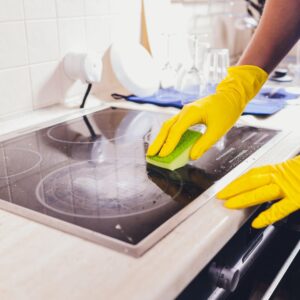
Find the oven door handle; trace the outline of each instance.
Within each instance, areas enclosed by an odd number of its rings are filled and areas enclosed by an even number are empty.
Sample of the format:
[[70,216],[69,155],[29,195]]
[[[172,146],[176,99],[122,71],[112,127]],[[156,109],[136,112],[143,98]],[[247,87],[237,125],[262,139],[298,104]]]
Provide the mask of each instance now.
[[[276,229],[273,225],[269,225],[263,232],[261,232],[258,236],[249,246],[239,257],[235,264],[230,268],[223,266],[218,266],[214,261],[209,270],[209,271],[215,280],[217,287],[214,293],[212,293],[210,299],[218,299],[221,295],[229,292],[233,292],[237,287],[241,278],[246,272],[272,238],[274,237]],[[218,298],[214,296],[219,295]]]
[[276,228],[272,225],[270,225],[254,240],[233,267],[233,269],[239,270],[240,274],[241,278],[257,258],[261,252],[274,236],[276,231]]

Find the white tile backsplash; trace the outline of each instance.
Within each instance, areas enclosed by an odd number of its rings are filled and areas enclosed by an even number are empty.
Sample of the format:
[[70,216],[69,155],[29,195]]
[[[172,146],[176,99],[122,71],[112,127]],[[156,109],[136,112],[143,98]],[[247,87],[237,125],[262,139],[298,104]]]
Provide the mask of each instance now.
[[[140,36],[140,26],[141,22],[140,18],[141,14],[141,1],[137,0],[111,0],[111,11],[113,13],[111,17],[111,37],[112,41],[120,39],[124,39],[129,41],[132,40],[139,40]],[[127,8],[130,6],[130,9]]]
[[29,69],[26,65],[26,67],[16,68],[9,69],[4,71],[0,71],[0,96],[1,116],[6,116],[13,113],[17,111],[32,110],[32,96],[30,82],[30,78]]
[[30,69],[32,85],[33,101],[33,106],[35,109],[40,108],[54,104],[60,102],[62,98],[61,81],[61,77],[62,67],[61,63],[57,62],[49,62],[51,63],[46,63],[34,65],[31,66]]
[[[83,16],[85,13],[84,4],[84,0],[56,0],[57,6],[58,17],[68,17]],[[98,0],[100,1],[102,0]]]
[[[130,6],[130,1],[133,3],[137,0],[114,0],[110,0],[110,13],[113,14],[118,14],[126,12],[126,6],[127,8],[129,4]],[[90,0],[86,0],[88,1]]]
[[44,20],[42,21],[27,21],[26,26],[28,42],[28,46],[29,58],[30,63],[37,63],[50,61],[59,59],[59,43],[57,25],[56,20]]
[[36,19],[51,18],[55,18],[56,16],[56,5],[55,0],[24,0],[24,5],[25,15],[26,19]]
[[[126,42],[140,40],[141,8],[141,0],[0,0],[0,103],[1,107],[0,118],[47,106],[59,102],[73,102],[83,96],[87,85],[78,81],[74,82],[65,76],[62,65],[62,61],[65,54],[70,51],[79,52],[91,51],[104,52],[113,41],[121,39]],[[161,27],[163,23],[159,23],[157,19],[158,11],[154,3],[159,6],[162,2],[170,2],[170,0],[144,0],[147,5],[153,7],[153,14],[152,23],[158,23],[157,28]],[[182,16],[183,10],[178,5],[179,17],[175,20],[178,27],[182,27]],[[168,12],[163,18],[164,23],[169,22],[169,16]],[[92,91],[97,91],[96,85]]]
[[0,21],[13,21],[20,20],[24,19],[23,0],[0,0]]
[[71,51],[78,52],[82,52],[86,51],[86,33],[85,18],[72,18],[68,19],[64,18],[65,19],[60,19],[58,24],[59,30],[59,37],[61,52],[63,55]]
[[0,69],[12,67],[20,66],[24,65],[28,63],[28,59],[26,42],[25,27],[24,22],[9,22],[7,23],[0,23]]
[[87,43],[88,51],[92,51],[104,53],[105,50],[109,47],[110,43],[110,35],[109,31],[110,25],[110,18],[105,16],[103,17],[88,17],[86,20],[86,27]]
[[86,14],[87,16],[100,15],[105,15],[109,14],[110,9],[109,0],[85,0]]
[[140,11],[136,11],[136,4],[141,0],[120,0],[117,4],[117,0],[0,0],[0,104],[2,108],[0,112],[0,118],[48,106],[57,103],[77,101],[84,95],[87,85],[79,81],[72,81],[65,74],[63,68],[63,58],[67,52],[77,52],[96,51],[102,53],[110,46],[114,20],[120,15],[130,15],[130,20],[120,24],[122,36],[138,31],[140,26],[139,19]]

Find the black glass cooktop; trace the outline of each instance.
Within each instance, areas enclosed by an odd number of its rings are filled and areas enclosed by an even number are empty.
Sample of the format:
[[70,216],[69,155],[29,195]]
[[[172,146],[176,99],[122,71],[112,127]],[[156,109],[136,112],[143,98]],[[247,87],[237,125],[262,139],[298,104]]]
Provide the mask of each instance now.
[[172,172],[145,164],[145,154],[149,143],[153,140],[160,128],[162,123],[170,115],[114,108],[110,108],[5,141],[0,144],[0,198],[6,201],[31,210],[124,242],[133,245],[138,243],[196,198],[226,174],[276,135],[278,131],[249,127],[235,127],[220,141],[200,159]]

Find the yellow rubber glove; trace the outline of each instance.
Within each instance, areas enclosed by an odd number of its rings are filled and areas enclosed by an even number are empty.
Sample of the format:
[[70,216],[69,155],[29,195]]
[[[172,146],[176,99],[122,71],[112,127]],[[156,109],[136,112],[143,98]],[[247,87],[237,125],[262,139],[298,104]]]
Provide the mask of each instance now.
[[255,168],[251,170],[237,179],[216,195],[218,198],[227,200],[224,205],[228,208],[237,209],[252,206],[266,202],[281,199],[259,215],[253,222],[252,225],[255,228],[261,228],[273,223],[285,217],[300,208],[300,156],[296,157],[280,164],[263,166],[264,167]]
[[236,66],[228,68],[228,74],[224,80],[217,86],[216,93],[202,99],[198,100],[183,107],[179,113],[165,122],[156,138],[149,148],[147,153],[148,157],[158,154],[163,157],[169,155],[174,149],[185,131],[190,127],[197,124],[205,124],[207,127],[205,134],[197,141],[191,150],[190,155],[191,159],[197,159],[231,128],[237,120],[243,111],[246,105],[258,92],[266,80],[268,75],[265,71],[255,66],[243,65],[245,66]]

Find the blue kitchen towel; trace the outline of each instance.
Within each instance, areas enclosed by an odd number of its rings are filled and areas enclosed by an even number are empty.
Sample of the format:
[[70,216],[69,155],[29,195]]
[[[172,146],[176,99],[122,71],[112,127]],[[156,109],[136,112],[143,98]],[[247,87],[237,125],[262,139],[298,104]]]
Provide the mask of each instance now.
[[164,107],[170,107],[183,108],[183,103],[182,105],[183,100],[186,102],[191,102],[197,99],[189,95],[184,94],[170,88],[171,89],[166,89],[160,92],[162,95],[164,91],[168,96],[169,97],[159,97],[159,94],[155,94],[151,96],[145,97],[140,97],[133,95],[126,96],[118,94],[112,94],[113,99],[125,99],[132,102],[143,104],[149,103]]
[[268,99],[264,100],[262,99],[258,99],[254,98],[253,100],[249,102],[244,110],[243,114],[262,115],[271,115],[279,111],[283,108],[285,107],[286,103],[285,101],[276,101]]
[[265,87],[263,88],[262,88],[258,95],[255,97],[257,98],[279,100],[289,100],[298,99],[300,96],[300,94],[298,93],[292,93],[288,92],[283,88],[276,89],[275,93],[274,90],[274,88],[269,87]]
[[[257,96],[250,102],[249,102],[244,111],[243,114],[264,115],[270,115],[275,113],[282,109],[286,104],[286,100],[297,99],[300,95],[286,92],[285,89],[280,89],[273,93],[272,94],[273,88],[263,88]],[[191,102],[197,100],[197,99],[190,95],[179,92],[174,89],[169,89],[162,91],[167,93],[168,97],[159,97],[158,94],[146,97],[140,97],[133,95],[126,96],[118,94],[111,94],[116,99],[120,99],[122,98],[132,102],[143,104],[149,103],[164,107],[171,107],[182,108],[184,103]],[[269,96],[271,92],[271,98]]]
[[274,88],[270,87],[264,87],[253,100],[249,102],[244,111],[243,114],[264,115],[270,115],[275,113],[282,109],[286,104],[287,100],[299,99],[300,94],[293,93],[287,92],[284,88],[280,88],[274,91]]

